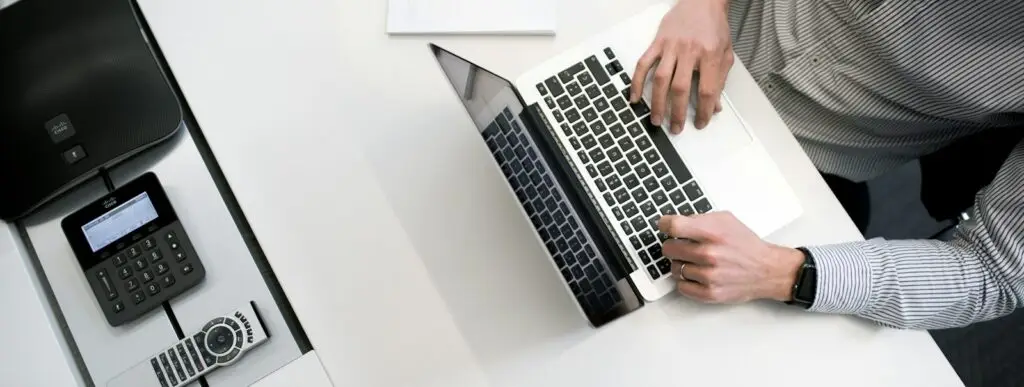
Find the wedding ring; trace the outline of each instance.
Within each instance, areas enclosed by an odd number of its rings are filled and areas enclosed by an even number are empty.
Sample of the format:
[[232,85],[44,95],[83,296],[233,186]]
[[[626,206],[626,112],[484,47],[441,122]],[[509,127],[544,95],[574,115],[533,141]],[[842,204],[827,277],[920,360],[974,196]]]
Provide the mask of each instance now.
[[683,270],[686,264],[687,263],[682,263],[680,266],[680,271],[679,275],[680,279],[685,281],[689,280],[684,276]]

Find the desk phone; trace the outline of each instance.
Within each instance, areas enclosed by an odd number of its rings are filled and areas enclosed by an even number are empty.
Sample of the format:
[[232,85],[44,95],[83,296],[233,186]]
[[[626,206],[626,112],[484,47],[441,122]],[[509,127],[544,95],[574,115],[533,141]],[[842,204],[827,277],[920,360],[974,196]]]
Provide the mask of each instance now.
[[149,172],[63,219],[62,228],[79,262],[87,280],[109,324],[118,326],[134,320],[167,301],[200,283],[205,276],[205,270],[156,175]]

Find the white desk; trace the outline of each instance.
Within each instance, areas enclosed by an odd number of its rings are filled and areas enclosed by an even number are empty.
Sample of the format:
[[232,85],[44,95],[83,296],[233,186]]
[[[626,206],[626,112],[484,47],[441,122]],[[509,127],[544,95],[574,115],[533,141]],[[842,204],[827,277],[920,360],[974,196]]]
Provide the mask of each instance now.
[[[554,272],[533,272],[516,262],[547,259],[494,168],[481,168],[488,156],[421,38],[388,38],[384,32],[386,2],[380,0],[235,2],[200,0],[140,0],[142,8],[212,148],[335,386],[488,386],[703,385],[962,386],[960,381],[926,333],[885,330],[851,317],[812,315],[771,303],[724,307],[701,305],[677,298],[667,299],[598,331],[586,328],[583,318],[575,317]],[[736,64],[727,90],[742,113],[755,127],[804,204],[805,216],[769,239],[792,245],[854,240],[859,235],[743,67]],[[558,38],[442,38],[439,42],[501,74],[515,76],[535,62],[632,13],[650,0],[561,0],[558,5]]]

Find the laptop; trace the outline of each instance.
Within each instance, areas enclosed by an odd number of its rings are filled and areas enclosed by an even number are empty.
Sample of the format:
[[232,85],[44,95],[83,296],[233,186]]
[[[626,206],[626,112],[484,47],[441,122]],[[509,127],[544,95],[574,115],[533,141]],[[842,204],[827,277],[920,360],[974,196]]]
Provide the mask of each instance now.
[[756,136],[725,95],[721,96],[723,108],[702,131],[694,129],[692,108],[682,134],[674,135],[649,121],[650,84],[641,103],[630,105],[628,95],[635,64],[650,43],[667,6],[662,5],[651,8],[534,67],[512,82],[436,45],[430,46],[442,70],[480,133],[481,145],[490,149],[496,169],[501,172],[550,256],[552,267],[559,272],[582,313],[593,327],[599,327],[677,290],[677,279],[670,274],[670,261],[660,248],[667,236],[659,233],[657,222],[665,214],[697,215],[715,211],[731,211],[762,238],[796,219],[802,212],[796,197]]

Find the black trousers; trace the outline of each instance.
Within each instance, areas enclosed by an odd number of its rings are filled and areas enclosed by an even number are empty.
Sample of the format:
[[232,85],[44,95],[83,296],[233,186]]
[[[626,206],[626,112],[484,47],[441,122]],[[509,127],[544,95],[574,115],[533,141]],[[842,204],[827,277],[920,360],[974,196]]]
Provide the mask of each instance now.
[[856,225],[862,234],[864,234],[870,221],[870,198],[867,183],[863,182],[857,183],[835,175],[822,173],[823,178],[833,193],[840,202],[847,213]]

